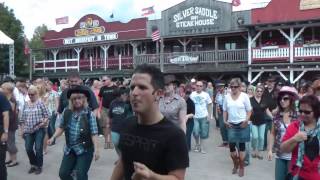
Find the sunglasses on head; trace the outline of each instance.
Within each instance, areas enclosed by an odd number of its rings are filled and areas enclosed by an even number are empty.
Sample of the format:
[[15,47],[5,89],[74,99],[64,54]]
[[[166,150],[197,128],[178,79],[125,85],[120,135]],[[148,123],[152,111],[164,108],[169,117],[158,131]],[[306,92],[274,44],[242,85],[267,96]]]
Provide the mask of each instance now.
[[301,109],[299,110],[300,114],[304,113],[302,114],[308,115],[312,113],[314,111],[302,110]]

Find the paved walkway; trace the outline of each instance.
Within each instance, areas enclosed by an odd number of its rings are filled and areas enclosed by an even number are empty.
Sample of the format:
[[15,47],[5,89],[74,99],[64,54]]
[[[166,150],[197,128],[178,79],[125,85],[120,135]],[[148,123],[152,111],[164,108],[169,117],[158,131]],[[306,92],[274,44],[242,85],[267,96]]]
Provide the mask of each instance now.
[[[186,180],[236,180],[240,179],[245,180],[270,180],[274,179],[274,160],[272,161],[252,159],[251,164],[245,170],[245,175],[242,179],[236,175],[231,175],[232,163],[229,157],[229,150],[226,148],[216,147],[221,143],[219,131],[215,129],[211,129],[210,138],[206,141],[207,147],[207,154],[201,154],[193,152],[190,152],[190,166],[187,170]],[[44,165],[42,174],[38,175],[29,175],[27,172],[30,166],[29,165],[27,156],[24,147],[23,140],[19,137],[17,137],[19,153],[18,152],[19,166],[8,168],[8,180],[58,180],[58,171],[62,157],[62,151],[64,142],[64,138],[57,139],[57,144],[49,148],[48,154],[44,156]],[[114,165],[114,163],[117,159],[116,153],[111,150],[104,150],[101,146],[101,158],[96,162],[92,163],[89,173],[89,180],[106,180],[110,178]],[[102,145],[102,138],[99,138]]]

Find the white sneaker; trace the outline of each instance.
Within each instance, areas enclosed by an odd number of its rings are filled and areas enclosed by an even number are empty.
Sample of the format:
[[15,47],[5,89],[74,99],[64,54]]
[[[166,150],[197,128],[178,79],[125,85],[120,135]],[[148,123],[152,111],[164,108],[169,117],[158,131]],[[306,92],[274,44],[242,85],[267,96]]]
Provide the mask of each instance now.
[[204,154],[208,153],[207,152],[201,149],[200,152],[200,153]]
[[200,152],[200,146],[199,145],[195,145],[194,149],[192,150],[195,152]]

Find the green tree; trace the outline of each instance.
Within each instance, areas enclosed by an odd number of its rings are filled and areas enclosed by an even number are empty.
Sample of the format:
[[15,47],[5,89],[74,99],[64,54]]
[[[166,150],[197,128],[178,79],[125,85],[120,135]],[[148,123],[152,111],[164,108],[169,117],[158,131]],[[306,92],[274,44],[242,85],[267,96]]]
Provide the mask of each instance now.
[[[8,8],[4,3],[0,3],[0,30],[2,31],[12,39],[14,40],[15,53],[14,57],[15,63],[15,74],[18,76],[24,76],[28,74],[28,57],[24,55],[24,28],[21,22],[15,17],[14,12],[13,10]],[[9,53],[8,51],[9,47],[7,46],[0,46],[0,72],[3,73],[8,73],[9,61]]]
[[42,24],[41,26],[36,27],[35,31],[34,32],[33,36],[30,42],[30,48],[35,51],[33,51],[33,56],[35,56],[35,59],[39,60],[43,60],[45,57],[43,51],[36,49],[40,49],[44,48],[44,44],[43,43],[42,38],[48,30],[48,27],[46,25]]

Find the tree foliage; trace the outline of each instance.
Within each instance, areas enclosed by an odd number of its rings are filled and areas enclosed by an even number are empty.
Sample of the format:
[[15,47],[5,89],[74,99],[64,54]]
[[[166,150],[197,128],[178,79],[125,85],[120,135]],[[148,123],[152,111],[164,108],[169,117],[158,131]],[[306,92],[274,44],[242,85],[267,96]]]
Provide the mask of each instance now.
[[[14,53],[15,67],[15,74],[18,76],[24,76],[28,74],[28,57],[24,55],[24,28],[21,22],[16,18],[13,10],[8,8],[4,3],[0,3],[0,30],[2,31],[12,39],[14,40],[15,54]],[[0,73],[9,73],[9,50],[8,52],[9,47],[7,46],[0,46]]]
[[[44,48],[44,44],[43,43],[42,38],[48,30],[48,27],[46,25],[42,24],[41,26],[36,27],[36,28],[34,32],[33,36],[30,42],[30,46],[32,50],[40,49]],[[34,55],[37,60],[43,60],[45,56],[44,57],[43,51],[33,51],[33,57]]]

